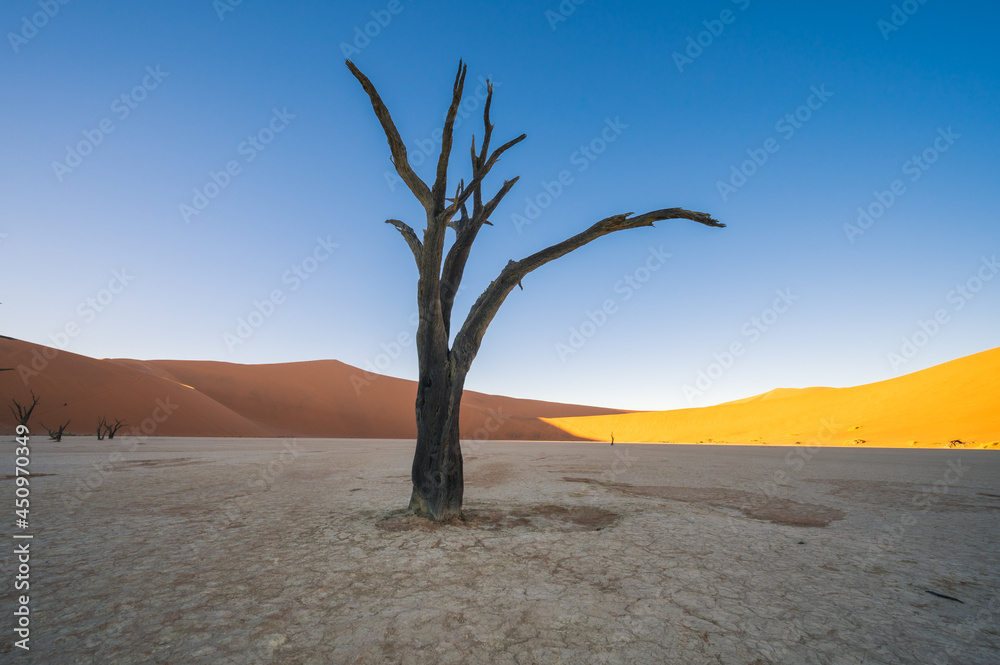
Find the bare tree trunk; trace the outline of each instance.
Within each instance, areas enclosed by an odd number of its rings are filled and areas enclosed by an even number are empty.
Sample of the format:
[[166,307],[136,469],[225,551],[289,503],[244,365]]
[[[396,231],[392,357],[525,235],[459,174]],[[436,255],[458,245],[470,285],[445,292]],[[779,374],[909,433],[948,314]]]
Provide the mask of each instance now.
[[464,492],[463,469],[459,422],[460,408],[465,376],[454,371],[454,362],[448,362],[444,372],[433,366],[421,372],[416,404],[417,440],[411,475],[413,486],[409,507],[410,513],[426,516],[438,521],[462,517],[461,511]]
[[411,514],[426,516],[438,521],[463,517],[461,511],[464,490],[462,458],[459,430],[459,415],[466,370],[459,367],[448,348],[449,335],[441,307],[440,280],[422,278],[418,280],[417,297],[421,315],[416,337],[418,360],[418,384],[415,412],[417,428],[417,441],[411,472],[413,486],[409,507]]

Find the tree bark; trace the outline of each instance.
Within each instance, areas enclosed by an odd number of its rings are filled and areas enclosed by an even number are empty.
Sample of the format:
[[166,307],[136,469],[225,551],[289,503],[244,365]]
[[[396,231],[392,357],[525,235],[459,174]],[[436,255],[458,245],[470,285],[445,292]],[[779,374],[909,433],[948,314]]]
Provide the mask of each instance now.
[[459,429],[459,418],[465,375],[454,363],[449,361],[444,368],[431,367],[421,371],[416,404],[417,439],[411,474],[413,487],[409,507],[409,513],[428,517],[437,521],[462,518],[462,507],[464,492],[463,465]]

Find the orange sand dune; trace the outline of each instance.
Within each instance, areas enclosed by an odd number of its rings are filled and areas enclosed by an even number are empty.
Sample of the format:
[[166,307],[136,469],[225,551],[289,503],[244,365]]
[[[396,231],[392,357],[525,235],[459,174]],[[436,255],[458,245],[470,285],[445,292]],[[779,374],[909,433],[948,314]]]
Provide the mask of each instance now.
[[810,387],[801,389],[791,388],[777,388],[761,394],[724,403],[726,404],[733,404],[778,399],[782,399],[787,397],[811,393],[828,390],[832,390],[832,388],[826,387]]
[[[41,424],[53,427],[70,419],[69,433],[94,435],[98,417],[120,418],[154,436],[188,436],[396,438],[415,438],[414,414],[415,382],[375,375],[333,360],[261,365],[242,365],[218,362],[160,360],[152,361],[95,359],[0,336],[0,366],[16,370],[0,372],[0,431],[12,433],[16,422],[7,407],[13,397],[23,404],[31,389],[42,398],[31,420],[34,434],[44,434]],[[462,436],[467,439],[575,440],[579,438],[542,421],[539,416],[576,416],[623,413],[616,410],[533,401],[466,392],[462,408]]]
[[781,389],[753,397],[710,407],[589,417],[545,418],[547,422],[577,436],[597,440],[608,440],[613,432],[616,441],[649,442],[764,443],[773,444],[895,446],[937,447],[954,445],[958,447],[997,447],[1000,440],[1000,347],[886,381],[848,388]]

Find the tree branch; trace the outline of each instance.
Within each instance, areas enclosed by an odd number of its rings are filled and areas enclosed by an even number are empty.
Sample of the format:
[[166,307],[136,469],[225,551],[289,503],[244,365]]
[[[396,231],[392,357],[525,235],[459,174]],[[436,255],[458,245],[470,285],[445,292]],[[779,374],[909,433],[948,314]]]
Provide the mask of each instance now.
[[681,208],[672,208],[654,211],[631,218],[632,213],[619,214],[603,219],[581,233],[519,261],[510,261],[474,304],[462,328],[456,337],[453,350],[459,363],[468,367],[476,356],[486,330],[506,298],[525,276],[536,269],[577,249],[600,237],[617,231],[646,226],[652,227],[656,221],[671,219],[687,219],[712,227],[721,228],[726,226],[705,213],[689,211]]
[[418,270],[420,269],[422,260],[422,254],[423,248],[421,242],[412,228],[406,224],[399,220],[393,219],[388,219],[385,223],[393,225],[400,233],[409,246],[414,256]]
[[438,213],[445,209],[445,199],[447,188],[447,172],[453,141],[453,133],[454,125],[464,88],[467,66],[460,61],[453,88],[453,97],[443,126],[442,143],[432,195],[435,207],[433,212]]
[[490,120],[490,113],[492,101],[493,89],[492,82],[487,80],[487,98],[484,105],[484,138],[480,153],[477,158],[473,162],[474,171],[478,170],[486,160],[494,126]]
[[386,136],[391,152],[392,162],[398,174],[418,200],[429,213],[433,210],[434,202],[431,191],[425,183],[415,174],[408,161],[406,148],[401,138],[388,110],[370,80],[348,59],[346,65],[361,85],[370,98],[372,106]]
[[[518,180],[519,176],[504,182],[501,189],[485,206],[480,203],[476,206],[478,210],[474,217],[460,226],[460,230],[445,260],[442,272],[441,290],[442,311],[446,328],[450,335],[450,319],[453,306],[464,272],[472,246],[483,224],[489,224],[489,217]],[[463,216],[465,208],[463,204]]]
[[475,173],[473,178],[460,196],[456,198],[452,204],[443,211],[442,216],[446,221],[452,219],[459,209],[477,189],[481,188],[482,182],[503,153],[526,138],[526,134],[523,134],[518,137],[509,141],[495,150],[478,173]]
[[[485,207],[482,200],[482,181],[502,153],[525,137],[512,141],[494,152],[493,159],[487,160],[494,127],[490,118],[493,89],[492,83],[487,80],[487,95],[483,112],[484,131],[482,145],[477,155],[474,135],[471,147],[472,183],[467,189],[462,182],[452,202],[461,212],[460,222],[452,225],[456,230],[456,239],[445,258],[441,279],[441,296],[442,314],[446,332],[450,335],[450,320],[455,298],[459,290],[471,249],[481,227],[485,224],[491,224],[488,218],[519,178],[506,181],[501,189]],[[473,203],[473,212],[470,219],[467,208],[470,192]]]

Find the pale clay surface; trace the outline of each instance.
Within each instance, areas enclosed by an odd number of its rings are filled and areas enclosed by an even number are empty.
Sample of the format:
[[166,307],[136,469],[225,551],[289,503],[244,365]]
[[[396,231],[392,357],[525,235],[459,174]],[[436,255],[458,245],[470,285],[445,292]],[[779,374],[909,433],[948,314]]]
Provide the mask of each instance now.
[[[567,443],[465,443],[467,525],[432,527],[398,516],[408,497],[412,441],[296,440],[293,454],[279,440],[171,439],[104,441],[75,436],[58,445],[34,436],[31,471],[31,491],[31,652],[12,647],[13,546],[5,546],[2,662],[51,664],[430,663],[440,664],[621,663],[825,664],[1000,663],[1000,453],[972,450],[793,449],[785,448]],[[771,514],[824,524],[828,526],[794,526],[762,519]],[[0,477],[14,472],[11,449],[4,462]],[[4,497],[13,497],[13,480],[0,480]],[[107,464],[112,451],[122,452],[122,462]],[[83,498],[74,510],[67,507],[72,495]],[[961,599],[963,603],[934,596],[928,590]]]

